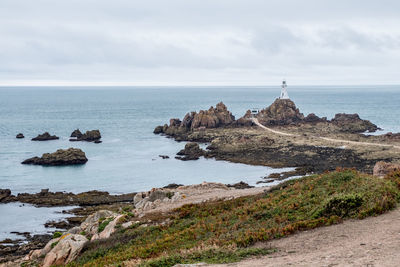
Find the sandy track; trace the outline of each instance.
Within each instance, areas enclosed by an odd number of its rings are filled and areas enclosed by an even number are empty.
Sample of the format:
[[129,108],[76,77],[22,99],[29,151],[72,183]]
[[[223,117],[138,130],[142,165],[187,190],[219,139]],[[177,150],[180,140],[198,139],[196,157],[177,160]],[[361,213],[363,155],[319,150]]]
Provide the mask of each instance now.
[[[352,141],[340,139],[326,138],[328,137],[311,136],[314,138],[318,138],[323,140],[332,142],[356,145],[371,146],[386,147],[390,147],[398,149],[400,149],[400,146],[392,145],[388,144],[384,144],[367,142],[362,142]],[[299,136],[301,135],[297,135],[271,129],[261,124],[256,118],[252,118],[251,121],[261,128],[276,134],[287,136]]]
[[356,220],[346,221],[342,224],[327,227],[319,228],[309,231],[302,232],[283,239],[274,240],[267,245],[279,249],[276,253],[258,258],[252,258],[238,263],[221,265],[205,265],[208,266],[232,267],[279,266],[383,266],[400,266],[400,208],[377,217],[372,217],[362,220]]

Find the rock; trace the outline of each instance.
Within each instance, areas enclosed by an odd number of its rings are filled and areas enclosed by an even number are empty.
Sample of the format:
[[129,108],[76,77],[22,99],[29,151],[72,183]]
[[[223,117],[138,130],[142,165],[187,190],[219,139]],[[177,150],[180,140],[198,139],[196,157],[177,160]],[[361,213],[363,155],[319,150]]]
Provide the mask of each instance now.
[[168,185],[163,187],[163,188],[168,189],[175,189],[181,186],[183,186],[183,184],[179,184],[173,183],[172,184],[168,184]]
[[22,162],[22,164],[44,165],[45,166],[55,166],[70,165],[85,164],[88,160],[85,154],[81,149],[74,148],[70,148],[65,150],[60,149],[53,153],[47,153],[43,154],[41,158],[35,157],[28,159]]
[[158,126],[154,129],[153,133],[156,134],[160,134],[164,132],[163,130],[163,126]]
[[94,235],[98,233],[99,221],[102,217],[102,219],[113,217],[113,218],[117,216],[117,214],[111,211],[107,210],[101,210],[87,217],[85,221],[80,225],[80,229],[86,233],[90,235]]
[[21,133],[17,134],[16,137],[17,139],[21,139],[24,138],[24,135]]
[[205,153],[205,151],[200,148],[198,144],[193,142],[190,142],[186,144],[184,149],[178,152],[177,155],[181,156],[185,156],[183,157],[176,157],[177,159],[184,160],[195,160],[199,159],[199,157],[204,155]]
[[36,137],[31,139],[33,141],[42,141],[53,140],[57,140],[60,138],[54,135],[53,136],[51,135],[47,132],[46,132],[42,134],[40,134]]
[[243,189],[252,188],[255,186],[250,186],[249,184],[242,181],[234,184],[227,184],[228,187],[231,187],[237,189]]
[[27,193],[19,193],[16,197],[11,195],[9,198],[13,201],[18,201],[24,203],[28,203],[39,206],[64,206],[73,205],[88,206],[108,204],[123,202],[131,202],[133,197],[137,194],[133,193],[120,195],[111,195],[107,192],[103,192],[94,190],[77,194],[62,192],[46,192],[42,191],[39,193],[35,193],[31,194]]
[[96,140],[95,139],[94,143],[98,144],[103,142],[100,140]]
[[276,99],[273,104],[266,108],[260,111],[255,117],[258,118],[259,122],[264,125],[267,126],[282,125],[286,125],[295,124],[300,122],[304,120],[304,116],[298,109],[293,101],[289,99]]
[[400,171],[400,164],[391,163],[383,162],[385,161],[380,161],[376,163],[373,169],[373,174],[374,176],[383,177],[392,172],[396,171]]
[[116,217],[110,222],[107,225],[104,229],[104,230],[99,233],[94,234],[91,239],[91,241],[99,239],[105,239],[110,237],[115,231],[116,230],[116,226],[121,218],[122,218],[126,215],[119,215]]
[[[80,137],[76,137],[75,139],[71,139],[68,141],[84,141],[91,142],[100,143],[101,135],[99,130],[92,130],[90,131],[85,131],[87,132],[83,134],[82,133]],[[75,133],[75,131],[79,131],[77,130],[75,130],[71,135]]]
[[186,115],[181,125],[192,130],[200,127],[211,128],[215,128],[232,124],[235,120],[235,119],[231,112],[228,111],[226,106],[221,102],[216,105],[216,108],[210,107],[208,111],[202,110],[198,113],[193,112]]
[[88,239],[82,235],[72,234],[67,234],[59,238],[58,243],[54,247],[46,256],[43,262],[43,267],[48,267],[54,265],[63,265],[68,263],[74,260],[79,254],[83,247],[88,241]]
[[358,114],[352,114],[338,113],[340,114],[336,114],[334,118],[332,119],[332,123],[340,127],[343,132],[359,133],[368,131],[369,132],[374,132],[378,130],[379,128],[374,124],[367,120],[361,120]]
[[0,202],[1,202],[11,196],[11,190],[9,189],[0,189]]
[[70,137],[81,138],[82,136],[82,134],[80,130],[78,129],[74,130],[71,134]]
[[314,114],[315,113],[311,113],[304,118],[304,122],[310,123],[327,122],[327,118],[325,117],[321,118]]
[[163,159],[169,159],[169,156],[165,155],[159,155],[159,157],[161,157]]

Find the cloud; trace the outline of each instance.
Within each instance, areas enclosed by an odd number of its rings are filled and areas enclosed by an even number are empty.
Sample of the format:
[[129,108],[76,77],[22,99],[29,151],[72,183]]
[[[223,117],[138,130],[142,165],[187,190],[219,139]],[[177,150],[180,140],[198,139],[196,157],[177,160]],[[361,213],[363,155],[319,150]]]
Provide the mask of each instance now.
[[110,83],[114,82],[132,84],[275,84],[285,75],[295,83],[361,83],[400,82],[396,72],[399,68],[400,56],[400,1],[366,1],[274,0],[268,1],[254,0],[250,1],[234,0],[192,0],[148,1],[116,0],[111,2],[103,0],[62,0],[58,1],[44,0],[2,0],[0,11],[0,84],[37,83]]

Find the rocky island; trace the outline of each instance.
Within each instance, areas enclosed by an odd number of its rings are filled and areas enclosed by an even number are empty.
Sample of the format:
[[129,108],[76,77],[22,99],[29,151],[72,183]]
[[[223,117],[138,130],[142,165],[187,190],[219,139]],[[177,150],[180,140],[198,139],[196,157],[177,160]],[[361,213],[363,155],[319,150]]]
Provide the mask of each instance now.
[[74,165],[85,164],[88,160],[85,154],[81,149],[73,148],[67,149],[60,149],[53,153],[46,153],[41,156],[43,157],[35,157],[24,160],[21,164],[43,165],[44,166],[53,166]]
[[42,134],[40,134],[36,137],[31,139],[33,141],[44,141],[53,140],[57,140],[60,138],[54,135],[52,135],[47,132],[46,132]]

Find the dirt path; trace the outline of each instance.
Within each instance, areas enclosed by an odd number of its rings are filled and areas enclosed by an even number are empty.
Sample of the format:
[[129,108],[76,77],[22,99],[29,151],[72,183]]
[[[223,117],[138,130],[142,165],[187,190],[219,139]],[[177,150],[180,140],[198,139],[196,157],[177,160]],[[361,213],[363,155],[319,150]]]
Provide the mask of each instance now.
[[[367,142],[362,142],[352,141],[340,139],[326,138],[328,137],[311,136],[314,138],[318,138],[327,141],[341,143],[356,145],[372,146],[385,147],[392,147],[400,150],[400,146],[393,145],[387,144],[383,144]],[[256,118],[252,118],[251,121],[261,128],[276,134],[287,136],[301,136],[299,135],[291,134],[271,129],[261,124]]]
[[286,238],[272,241],[267,245],[277,248],[279,251],[271,255],[258,258],[252,258],[235,264],[215,265],[206,265],[204,266],[223,267],[234,267],[279,266],[392,266],[400,266],[400,207],[398,209],[377,217],[372,217],[362,220],[356,220],[346,221],[342,224],[320,228],[309,231],[301,232]]

